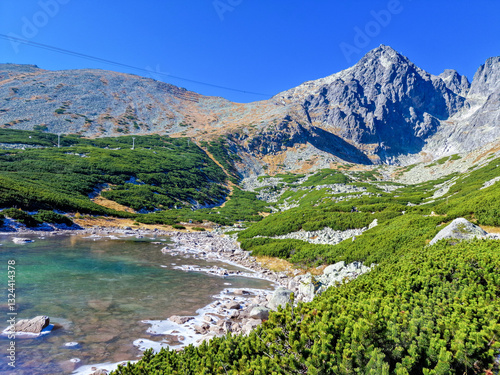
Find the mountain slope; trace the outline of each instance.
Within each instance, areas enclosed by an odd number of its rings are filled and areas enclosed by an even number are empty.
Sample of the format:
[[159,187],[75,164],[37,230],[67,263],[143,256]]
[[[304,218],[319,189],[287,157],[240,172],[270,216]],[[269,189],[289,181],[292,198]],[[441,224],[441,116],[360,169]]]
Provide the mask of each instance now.
[[478,70],[475,75],[471,86],[466,96],[466,104],[463,109],[448,119],[437,134],[429,139],[423,151],[434,155],[435,158],[455,153],[462,153],[471,151],[499,139],[500,135],[500,57],[495,57],[487,60]]
[[268,100],[246,104],[234,103],[219,97],[208,97],[165,83],[133,75],[100,70],[45,71],[32,65],[0,64],[0,127],[30,130],[37,129],[54,133],[76,133],[91,137],[112,136],[123,134],[160,134],[191,137],[199,141],[227,138],[229,147],[242,158],[238,166],[241,175],[258,174],[267,168],[269,173],[324,168],[339,163],[375,164],[380,163],[410,163],[473,150],[498,138],[500,83],[500,58],[490,58],[477,72],[472,83],[452,69],[437,76],[427,73],[390,47],[382,45],[367,54],[353,67],[324,78],[308,82],[278,94]]
[[437,131],[441,121],[446,119],[464,107],[465,98],[448,88],[443,79],[426,73],[390,47],[381,46],[366,55],[353,67],[324,79],[310,82],[278,95],[281,99],[302,107],[304,114],[312,125],[319,127],[338,136],[362,150],[376,161],[389,161],[397,155],[419,152],[426,139]]

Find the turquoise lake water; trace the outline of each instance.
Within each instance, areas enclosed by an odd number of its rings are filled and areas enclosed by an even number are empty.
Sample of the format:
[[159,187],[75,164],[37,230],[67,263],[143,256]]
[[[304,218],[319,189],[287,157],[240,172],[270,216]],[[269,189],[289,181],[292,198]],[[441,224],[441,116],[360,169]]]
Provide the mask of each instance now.
[[[237,268],[219,263],[163,254],[160,250],[166,244],[151,244],[159,239],[137,239],[133,237],[114,239],[97,239],[74,235],[50,236],[43,239],[33,235],[34,243],[17,245],[12,242],[12,236],[0,235],[0,261],[2,292],[0,303],[2,319],[0,325],[1,330],[7,327],[7,263],[10,258],[16,261],[16,289],[17,319],[26,319],[41,315],[48,315],[56,327],[51,333],[35,338],[16,337],[16,369],[9,367],[6,353],[9,341],[5,335],[1,337],[0,373],[27,375],[50,374],[70,374],[76,366],[70,360],[76,358],[80,359],[78,366],[98,363],[137,359],[141,352],[131,343],[138,337],[160,342],[162,337],[148,335],[145,330],[150,326],[140,321],[145,320],[165,319],[172,315],[194,315],[197,310],[213,301],[213,296],[228,287],[271,289],[270,283],[262,280],[237,277],[222,278],[201,273],[187,272],[173,269],[174,265],[186,264],[204,266],[219,265],[229,269]],[[77,342],[78,346],[68,347],[64,345],[70,342]]]

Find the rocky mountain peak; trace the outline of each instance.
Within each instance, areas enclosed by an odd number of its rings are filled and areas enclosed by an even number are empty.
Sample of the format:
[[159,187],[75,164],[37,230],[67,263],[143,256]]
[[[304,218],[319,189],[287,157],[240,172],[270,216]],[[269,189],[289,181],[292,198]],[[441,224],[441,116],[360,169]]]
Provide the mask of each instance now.
[[367,152],[374,162],[390,162],[396,155],[419,152],[426,139],[436,131],[441,121],[448,118],[462,108],[465,98],[457,93],[468,88],[468,81],[457,76],[457,90],[449,89],[443,79],[434,76],[419,68],[407,58],[388,46],[382,45],[367,53],[355,66],[325,78],[309,82],[280,94],[283,105],[293,105],[297,113],[304,112],[302,124],[306,123],[310,126],[323,129]]
[[500,56],[492,57],[486,60],[485,64],[481,65],[474,76],[471,88],[469,94],[472,97],[481,97],[486,98],[491,94],[500,90]]
[[470,83],[467,77],[459,74],[456,70],[452,69],[445,69],[443,73],[441,73],[438,77],[442,79],[448,89],[457,94],[465,97],[470,89]]
[[380,64],[386,68],[391,68],[395,65],[406,64],[412,64],[409,59],[392,48],[383,44],[378,47],[368,52],[355,66],[372,65],[376,65]]

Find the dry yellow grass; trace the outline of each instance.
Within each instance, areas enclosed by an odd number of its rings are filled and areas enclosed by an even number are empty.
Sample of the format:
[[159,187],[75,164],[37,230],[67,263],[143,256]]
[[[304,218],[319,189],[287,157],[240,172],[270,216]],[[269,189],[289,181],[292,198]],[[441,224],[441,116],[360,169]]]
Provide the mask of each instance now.
[[[199,141],[195,141],[198,146],[199,147],[208,155],[211,160],[221,168],[228,178],[231,177],[229,173],[224,167],[208,150],[203,148],[200,143]],[[229,193],[227,197],[226,196],[226,201],[219,207],[223,208],[225,206],[226,202],[230,200],[233,193],[233,192],[235,185],[233,182],[229,181],[228,180],[228,184],[225,186],[229,189]]]
[[265,256],[255,256],[257,262],[261,264],[262,267],[269,269],[276,272],[286,272],[288,273],[294,270],[293,264],[285,260],[278,258],[271,257]]
[[500,144],[497,142],[493,147],[479,155],[473,162],[475,164],[482,159],[490,155],[499,151],[500,151]]
[[496,227],[490,226],[479,225],[482,229],[489,233],[493,233],[500,234],[500,227]]
[[300,268],[296,267],[295,265],[283,259],[273,257],[263,256],[256,256],[255,258],[258,263],[263,267],[276,272],[286,272],[289,276],[298,275],[309,273],[313,275],[318,275],[322,274],[327,265],[323,265],[316,268],[308,268],[310,269]]
[[194,232],[193,227],[202,227],[208,231],[212,230],[212,225],[208,223],[204,224],[188,224],[182,223],[182,225],[186,227],[186,230],[181,230],[175,229],[171,226],[167,225],[153,225],[138,223],[131,219],[120,218],[104,217],[83,217],[79,218],[75,218],[73,221],[78,225],[85,228],[90,228],[95,226],[108,227],[117,227],[119,228],[130,227],[134,229],[146,229],[153,230],[155,229],[167,231]]
[[92,199],[93,202],[101,206],[118,211],[123,211],[132,213],[136,212],[131,208],[120,204],[114,201],[105,198],[100,195]]

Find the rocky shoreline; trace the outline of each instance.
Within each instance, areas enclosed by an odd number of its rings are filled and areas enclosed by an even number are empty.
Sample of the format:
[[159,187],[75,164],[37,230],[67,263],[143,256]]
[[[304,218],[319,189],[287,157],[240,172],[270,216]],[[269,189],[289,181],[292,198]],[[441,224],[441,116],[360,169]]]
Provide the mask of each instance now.
[[[237,241],[229,236],[222,236],[209,233],[190,233],[176,232],[169,237],[176,245],[163,247],[162,252],[176,255],[183,254],[187,256],[209,261],[214,260],[238,266],[248,271],[233,271],[218,267],[203,268],[185,265],[176,268],[189,272],[203,272],[221,277],[237,276],[258,278],[270,281],[277,287],[274,291],[228,288],[216,297],[216,301],[199,311],[199,315],[195,317],[186,317],[172,316],[166,321],[147,322],[153,325],[149,332],[158,334],[177,335],[182,332],[185,339],[186,330],[191,332],[189,343],[199,344],[205,340],[231,332],[247,334],[254,328],[267,319],[270,311],[277,310],[278,306],[284,307],[291,302],[291,296],[293,292],[295,302],[309,302],[318,294],[330,287],[349,281],[371,270],[373,266],[367,267],[360,262],[348,264],[342,262],[326,267],[321,275],[314,276],[309,273],[301,276],[300,269],[288,272],[275,272],[261,266],[250,253],[241,249]],[[143,348],[148,347],[144,341],[138,344]]]
[[137,235],[163,235],[168,236],[175,232],[158,229],[140,228],[122,227],[104,226],[88,227],[84,228],[76,226],[70,227],[65,227],[52,225],[48,225],[41,228],[31,229],[21,226],[15,228],[9,227],[0,227],[0,235],[36,235],[40,236],[69,235],[100,235],[105,236],[114,234]]

